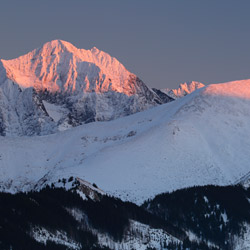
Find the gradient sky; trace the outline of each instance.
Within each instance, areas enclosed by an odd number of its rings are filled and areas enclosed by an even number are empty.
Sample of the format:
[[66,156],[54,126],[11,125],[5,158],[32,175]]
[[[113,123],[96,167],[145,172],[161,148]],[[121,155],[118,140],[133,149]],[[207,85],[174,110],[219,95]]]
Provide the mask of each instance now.
[[70,42],[79,48],[89,49],[95,46],[115,57],[124,64],[126,68],[137,75],[147,84],[152,87],[163,88],[172,88],[177,87],[179,83],[193,80],[205,83],[215,83],[250,78],[250,1],[212,0],[207,1],[195,0],[172,1],[164,0],[151,1],[143,0],[92,0],[88,1],[80,0],[1,0],[0,7],[0,58],[7,59],[15,58],[32,50],[51,40],[60,39]]

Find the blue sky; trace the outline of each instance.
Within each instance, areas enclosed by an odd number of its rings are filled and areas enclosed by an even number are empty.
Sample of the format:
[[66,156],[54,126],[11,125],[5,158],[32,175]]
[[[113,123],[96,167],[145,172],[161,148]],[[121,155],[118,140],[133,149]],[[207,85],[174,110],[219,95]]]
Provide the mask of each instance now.
[[41,1],[21,0],[1,0],[0,7],[0,58],[5,59],[14,58],[43,45],[41,44],[54,39],[65,40],[80,48],[89,49],[94,46],[109,53],[123,63],[127,69],[139,76],[145,83],[152,87],[163,88],[170,88],[177,87],[180,82],[195,80],[208,84],[233,80],[250,78],[250,1],[212,0],[207,1],[195,0],[172,1],[164,0],[151,1],[145,0],[92,0],[88,1],[80,0],[45,0]]

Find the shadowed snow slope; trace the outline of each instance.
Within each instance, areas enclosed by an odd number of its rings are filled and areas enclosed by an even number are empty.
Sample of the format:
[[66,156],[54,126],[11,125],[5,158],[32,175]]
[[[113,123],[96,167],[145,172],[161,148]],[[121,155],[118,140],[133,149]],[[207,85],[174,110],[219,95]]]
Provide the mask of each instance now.
[[75,176],[95,183],[106,192],[139,203],[159,193],[195,185],[215,184],[224,185],[236,182],[250,171],[249,161],[250,143],[250,79],[222,84],[210,85],[194,92],[176,101],[133,115],[108,122],[87,124],[53,135],[37,137],[10,138],[2,137],[0,142],[1,188],[6,191],[27,190],[33,188],[41,179],[47,183],[51,183],[63,177]]
[[[110,120],[135,113],[144,110],[162,103],[161,99],[152,91],[135,75],[129,72],[118,60],[106,53],[94,47],[90,50],[79,49],[67,42],[59,40],[54,40],[43,45],[42,47],[16,59],[0,61],[0,89],[1,99],[4,103],[0,107],[0,127],[2,127],[1,135],[40,135],[49,134],[88,122]],[[23,102],[21,93],[30,88],[34,90],[29,92],[29,99],[35,110],[29,116],[37,125],[40,129],[32,131],[27,127],[34,127],[32,121],[23,127],[26,117],[23,110],[18,107],[19,102]],[[15,95],[21,100],[17,103],[10,94],[14,89],[19,93]],[[51,112],[57,110],[59,119],[55,119]],[[10,105],[16,112],[12,112],[5,107]],[[8,87],[9,91],[2,91],[2,89]],[[48,105],[44,105],[44,100]]]

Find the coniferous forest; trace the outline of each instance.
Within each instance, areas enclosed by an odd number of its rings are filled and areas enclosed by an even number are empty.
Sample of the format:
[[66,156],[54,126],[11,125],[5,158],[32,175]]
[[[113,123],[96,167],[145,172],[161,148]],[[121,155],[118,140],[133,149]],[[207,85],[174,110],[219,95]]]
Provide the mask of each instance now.
[[[178,243],[172,242],[162,245],[162,249],[233,249],[232,235],[240,235],[245,223],[250,223],[249,204],[248,199],[250,190],[239,186],[218,187],[214,186],[204,186],[185,189],[159,195],[140,206],[111,197],[105,195],[98,201],[90,199],[83,200],[75,190],[66,191],[65,189],[48,187],[36,192],[11,194],[7,193],[0,193],[0,249],[71,249],[60,240],[56,241],[50,238],[45,242],[39,241],[34,235],[39,228],[44,230],[44,236],[48,231],[52,235],[59,234],[56,232],[64,232],[65,236],[77,245],[76,249],[108,249],[101,245],[97,237],[99,233],[108,235],[114,242],[121,242],[129,228],[130,220],[137,221],[153,228],[162,229],[180,241]],[[187,232],[192,232],[199,238],[199,242],[190,241]],[[78,217],[71,211],[78,211]]]

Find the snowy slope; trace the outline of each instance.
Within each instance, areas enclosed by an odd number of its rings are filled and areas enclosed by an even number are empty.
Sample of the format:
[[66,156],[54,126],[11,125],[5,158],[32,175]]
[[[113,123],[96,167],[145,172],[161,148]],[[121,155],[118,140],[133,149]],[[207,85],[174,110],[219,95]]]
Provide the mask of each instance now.
[[212,85],[202,88],[176,101],[142,112],[133,115],[108,122],[86,124],[63,132],[48,136],[15,138],[1,137],[0,144],[0,185],[2,190],[14,192],[21,189],[28,190],[34,187],[41,179],[49,183],[54,182],[63,177],[75,176],[96,184],[106,192],[120,197],[125,200],[130,200],[139,203],[159,193],[195,185],[213,184],[224,185],[237,182],[250,171],[249,163],[250,141],[250,79],[228,83]]
[[[110,120],[135,113],[163,103],[160,97],[146,86],[138,77],[127,70],[118,60],[106,53],[94,47],[90,50],[79,49],[67,42],[60,40],[55,40],[45,44],[40,48],[18,58],[11,60],[0,60],[0,92],[4,92],[6,82],[11,83],[20,93],[19,98],[22,103],[26,100],[21,100],[24,92],[28,90],[34,94],[36,101],[30,98],[31,101],[29,105],[34,107],[34,112],[29,114],[29,119],[41,121],[37,126],[46,128],[29,132],[27,127],[34,126],[28,123],[24,126],[22,120],[18,120],[18,117],[22,117],[26,115],[19,109],[19,103],[15,103],[15,98],[9,92],[2,94],[1,99],[6,99],[5,103],[0,105],[0,125],[4,135],[30,135],[34,134],[38,135],[49,134],[88,122]],[[7,110],[2,106],[9,106],[13,106],[12,110]]]
[[177,89],[162,89],[161,91],[165,93],[171,97],[175,99],[177,99],[187,95],[188,94],[189,94],[196,90],[205,86],[204,84],[199,82],[193,81],[189,82],[181,83]]

